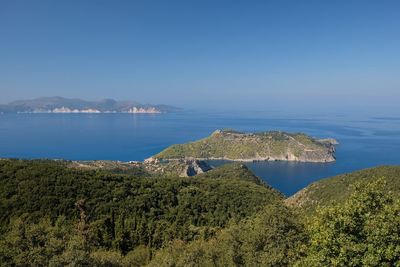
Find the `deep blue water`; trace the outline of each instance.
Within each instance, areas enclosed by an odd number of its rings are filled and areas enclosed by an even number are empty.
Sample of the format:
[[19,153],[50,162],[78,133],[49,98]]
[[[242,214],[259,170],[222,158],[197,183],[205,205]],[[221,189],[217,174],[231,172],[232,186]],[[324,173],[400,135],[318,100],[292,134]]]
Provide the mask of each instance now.
[[80,160],[102,159],[127,161],[132,160],[142,160],[155,154],[172,144],[188,142],[207,136],[216,129],[229,128],[246,131],[280,130],[294,132],[303,132],[316,137],[334,137],[341,143],[337,148],[337,162],[326,164],[275,162],[260,162],[248,164],[252,170],[269,184],[289,196],[314,181],[338,174],[384,164],[400,164],[400,117],[354,117],[346,115],[319,114],[293,115],[284,115],[277,113],[217,113],[183,112],[174,114],[45,114],[0,114],[0,157],[25,158],[58,158]]

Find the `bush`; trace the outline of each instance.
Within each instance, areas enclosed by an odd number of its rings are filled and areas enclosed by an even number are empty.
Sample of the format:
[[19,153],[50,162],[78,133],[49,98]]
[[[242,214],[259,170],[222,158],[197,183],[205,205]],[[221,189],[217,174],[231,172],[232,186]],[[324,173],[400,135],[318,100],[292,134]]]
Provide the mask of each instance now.
[[317,215],[310,220],[308,230],[311,240],[306,249],[307,257],[299,262],[298,266],[400,266],[400,202],[395,200],[388,194],[384,192],[385,183],[383,179],[380,179],[371,183],[359,183],[355,185],[354,192],[348,200],[343,204],[321,209],[317,213]]

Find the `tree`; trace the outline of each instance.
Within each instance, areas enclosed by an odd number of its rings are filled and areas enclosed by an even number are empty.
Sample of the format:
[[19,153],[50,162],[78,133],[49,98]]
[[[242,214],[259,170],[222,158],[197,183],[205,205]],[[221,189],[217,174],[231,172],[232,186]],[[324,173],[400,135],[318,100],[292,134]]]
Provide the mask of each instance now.
[[168,247],[158,252],[150,264],[150,266],[287,266],[299,259],[301,255],[298,252],[298,247],[303,244],[306,238],[302,224],[298,222],[298,218],[287,208],[280,204],[268,205],[258,214],[239,223],[234,223],[226,229],[222,230],[216,237],[206,241],[201,239],[185,244],[182,242],[174,242]]
[[65,249],[66,241],[69,237],[69,233],[71,229],[66,226],[65,217],[60,217],[53,226],[49,218],[44,218],[37,223],[28,224],[23,217],[15,219],[10,223],[11,229],[4,235],[0,241],[0,263],[6,266],[48,266],[52,259],[61,255]]
[[371,183],[359,183],[355,185],[354,192],[348,200],[342,205],[337,205],[320,209],[315,217],[310,220],[308,229],[310,236],[310,241],[306,250],[308,256],[297,264],[299,266],[400,266],[400,205],[399,201],[394,201],[390,194],[385,193],[384,188],[386,184],[383,178]]

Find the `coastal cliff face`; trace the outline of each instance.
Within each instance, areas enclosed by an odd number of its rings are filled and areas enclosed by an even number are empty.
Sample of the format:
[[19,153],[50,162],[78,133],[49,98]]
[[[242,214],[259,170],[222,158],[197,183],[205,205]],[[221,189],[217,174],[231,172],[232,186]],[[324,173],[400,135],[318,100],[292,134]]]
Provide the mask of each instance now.
[[220,159],[236,161],[287,161],[310,162],[331,162],[335,161],[335,145],[339,143],[333,139],[324,139],[318,140],[301,133],[293,134],[282,132],[243,133],[230,130],[217,130],[210,136],[201,140],[185,144],[171,146],[153,157],[153,158],[158,159]]

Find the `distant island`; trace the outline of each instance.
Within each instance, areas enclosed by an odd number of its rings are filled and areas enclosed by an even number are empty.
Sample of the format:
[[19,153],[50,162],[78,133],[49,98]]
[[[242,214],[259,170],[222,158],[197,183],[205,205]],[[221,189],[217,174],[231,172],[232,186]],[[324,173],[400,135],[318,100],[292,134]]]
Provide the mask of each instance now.
[[255,133],[245,133],[232,130],[217,130],[208,137],[197,141],[185,144],[172,145],[166,149],[148,160],[198,159],[218,159],[236,161],[287,161],[310,162],[332,162],[336,160],[335,155],[335,146],[339,143],[333,139],[316,139],[301,133],[289,133],[274,131]]
[[28,100],[18,100],[4,105],[0,105],[0,113],[154,113],[161,113],[174,112],[180,109],[178,108],[166,105],[158,105],[142,104],[135,101],[118,101],[111,99],[105,99],[98,101],[88,101],[80,99],[74,99],[59,97],[45,97]]

